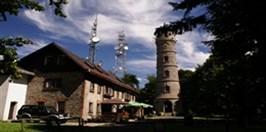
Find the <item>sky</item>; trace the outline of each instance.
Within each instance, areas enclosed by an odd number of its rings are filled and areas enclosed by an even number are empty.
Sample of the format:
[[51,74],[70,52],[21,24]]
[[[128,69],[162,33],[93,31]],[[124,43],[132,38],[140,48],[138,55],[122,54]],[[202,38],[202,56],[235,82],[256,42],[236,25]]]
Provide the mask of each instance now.
[[[167,0],[80,0],[68,0],[68,4],[63,6],[63,10],[67,17],[68,18],[64,18],[54,15],[52,6],[48,6],[48,0],[43,0],[42,3],[47,9],[43,12],[39,12],[31,10],[23,10],[16,16],[8,16],[7,21],[5,22],[0,22],[0,37],[13,36],[11,37],[21,36],[28,38],[36,42],[37,45],[24,46],[18,49],[19,58],[21,58],[53,42],[57,43],[64,48],[85,59],[89,54],[89,48],[91,28],[97,16],[97,34],[101,41],[96,46],[95,62],[102,62],[102,68],[108,71],[114,71],[115,61],[115,52],[114,47],[118,42],[118,36],[119,32],[124,31],[125,35],[125,40],[128,45],[129,49],[126,53],[126,67],[128,73],[136,75],[140,83],[140,87],[143,87],[147,81],[145,78],[149,75],[156,75],[156,49],[154,32],[156,28],[161,26],[165,23],[172,21],[178,20],[182,17],[182,13],[177,12],[169,5]],[[203,64],[210,54],[208,47],[200,42],[212,39],[211,35],[201,30],[196,30],[182,35],[177,35],[176,52],[177,64],[180,69],[189,70],[193,70],[199,65]],[[195,9],[194,12],[201,12],[201,9]]]

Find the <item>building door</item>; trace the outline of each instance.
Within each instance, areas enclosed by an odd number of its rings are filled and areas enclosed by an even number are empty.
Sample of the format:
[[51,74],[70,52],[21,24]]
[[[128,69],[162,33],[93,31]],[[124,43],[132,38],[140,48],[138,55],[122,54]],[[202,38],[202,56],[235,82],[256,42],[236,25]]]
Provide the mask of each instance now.
[[14,119],[16,115],[17,103],[18,102],[12,102],[11,101],[10,106],[9,112],[8,119]]
[[65,111],[65,101],[58,101],[58,111],[64,113]]

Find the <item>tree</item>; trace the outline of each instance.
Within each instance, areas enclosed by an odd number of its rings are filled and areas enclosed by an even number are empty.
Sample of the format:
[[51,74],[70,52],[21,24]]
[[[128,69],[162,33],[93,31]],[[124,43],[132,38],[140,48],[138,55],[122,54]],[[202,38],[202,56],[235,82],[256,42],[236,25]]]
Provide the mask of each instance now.
[[147,75],[146,79],[149,81],[146,83],[144,88],[142,89],[140,89],[140,93],[137,99],[137,101],[142,102],[144,102],[150,104],[154,104],[155,94],[156,78],[156,76],[154,75]]
[[195,105],[196,103],[195,104],[192,102],[196,101],[193,99],[195,99],[195,95],[197,95],[198,94],[195,88],[197,88],[194,84],[193,82],[192,84],[192,77],[194,73],[195,72],[189,71],[191,70],[186,70],[180,69],[179,72],[178,72],[181,91],[181,97],[184,111],[186,112],[190,111],[191,107]]
[[[0,3],[0,14],[2,18],[1,22],[2,21],[7,21],[7,17],[6,15],[7,13],[11,15],[15,15],[17,16],[20,11],[20,10],[25,9],[29,9],[39,11],[44,11],[45,9],[40,3],[32,0],[1,0]],[[67,4],[67,0],[49,0],[49,3],[50,5],[55,7],[54,12],[55,14],[60,16],[62,17],[66,17],[62,10],[62,4]]]
[[[30,40],[20,36],[13,38],[14,37],[9,37],[1,38],[0,41],[0,74],[7,74],[11,75],[16,78],[20,77],[17,71],[17,51],[16,53],[17,48],[22,46],[25,44],[33,44],[35,43]],[[27,9],[39,11],[44,11],[45,9],[40,3],[35,1],[29,0],[1,0],[0,3],[0,18],[1,16],[0,22],[8,21],[7,20],[7,13],[11,15],[15,15],[17,16],[19,12],[23,9]],[[63,4],[67,4],[67,0],[49,0],[50,4],[50,5],[55,7],[54,12],[57,15],[62,17],[66,17],[67,16],[63,13],[61,5]]]
[[0,53],[1,57],[0,62],[0,74],[6,74],[11,75],[15,78],[19,78],[20,77],[18,73],[17,72],[17,59],[18,61],[16,49],[24,44],[34,44],[33,42],[27,39],[25,39],[22,37],[18,37],[14,38],[10,37],[5,37],[7,38],[1,38],[0,41]]
[[125,74],[124,75],[122,78],[123,81],[135,88],[138,88],[139,86],[139,82],[136,76],[136,75],[131,74],[127,73]]
[[[245,119],[247,119],[258,116],[257,115],[256,109],[266,109],[261,107],[266,106],[265,89],[265,77],[264,73],[265,69],[265,64],[261,60],[265,55],[265,39],[264,35],[266,29],[265,25],[266,17],[263,13],[264,8],[264,4],[260,1],[251,2],[246,0],[236,0],[232,1],[228,0],[184,0],[178,3],[174,2],[169,3],[174,9],[176,11],[184,11],[184,15],[181,20],[174,21],[161,27],[157,28],[155,33],[166,33],[167,30],[170,30],[177,34],[179,34],[201,28],[213,35],[215,38],[212,40],[203,42],[211,48],[212,55],[208,61],[197,69],[195,76],[203,75],[200,82],[205,85],[199,86],[201,90],[205,90],[205,96],[216,93],[217,96],[212,97],[216,99],[221,99],[222,102],[227,102],[220,105],[226,104],[226,109],[231,111],[230,115],[239,119],[240,123],[243,123]],[[199,13],[191,13],[198,8],[204,8],[205,12]],[[224,98],[218,98],[219,96],[224,96]],[[207,76],[210,72],[211,77]]]

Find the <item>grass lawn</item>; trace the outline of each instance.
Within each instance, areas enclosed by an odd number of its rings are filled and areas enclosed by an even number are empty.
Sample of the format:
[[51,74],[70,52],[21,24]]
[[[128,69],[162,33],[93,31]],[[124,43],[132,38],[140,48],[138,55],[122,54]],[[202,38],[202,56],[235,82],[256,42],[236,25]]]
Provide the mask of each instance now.
[[[43,123],[24,123],[23,130],[23,132],[78,132],[82,131],[99,132],[108,132],[112,131],[117,132],[151,132],[155,131],[156,122],[140,122],[136,123],[130,123],[120,124],[101,126],[93,126],[95,127],[90,126],[90,127],[86,126],[82,127],[77,125],[73,125],[65,124],[59,127],[48,127]],[[224,123],[218,122],[195,122],[193,126],[184,126],[182,122],[170,121],[172,122],[163,121],[164,132],[266,132],[266,124],[258,124],[248,125],[245,127],[238,127],[238,126],[234,124],[229,124],[227,128]],[[21,129],[22,131],[21,123],[0,122],[0,132],[22,132]]]
[[[4,122],[0,122],[0,132],[22,132],[22,131],[23,130],[23,131],[24,132],[42,132],[44,131],[46,126],[44,125],[46,124],[36,123],[24,123],[23,125],[23,129],[22,130],[22,127],[21,123],[16,123]],[[39,128],[43,128],[41,129],[34,129],[37,125]]]

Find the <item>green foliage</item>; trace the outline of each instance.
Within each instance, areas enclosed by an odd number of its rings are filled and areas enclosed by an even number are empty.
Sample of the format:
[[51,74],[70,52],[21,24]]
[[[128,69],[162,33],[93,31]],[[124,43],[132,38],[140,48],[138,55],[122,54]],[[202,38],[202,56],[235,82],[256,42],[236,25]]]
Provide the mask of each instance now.
[[18,61],[17,54],[17,47],[20,47],[24,45],[22,44],[33,44],[35,43],[31,41],[22,37],[18,37],[14,38],[10,37],[5,37],[7,38],[1,38],[0,41],[0,54],[2,57],[2,59],[0,61],[0,74],[6,74],[11,75],[15,78],[19,78],[20,76],[18,72],[17,74],[17,68],[18,70],[17,63],[17,59]]
[[[7,15],[6,17],[7,12],[8,14],[17,16],[21,9],[27,9],[39,11],[44,11],[45,9],[40,3],[32,0],[1,0],[0,3],[0,16],[3,18],[0,21],[7,21]],[[66,16],[62,11],[62,4],[67,4],[67,0],[49,0],[50,3],[49,4],[55,8],[54,11],[55,14],[62,17],[66,17]]]
[[66,16],[62,10],[62,6],[60,5],[65,4],[69,3],[66,1],[68,0],[48,0],[50,1],[50,5],[54,5],[55,7],[54,13],[57,15],[65,18]]
[[[266,117],[265,78],[264,72],[265,70],[265,65],[262,59],[265,55],[265,25],[266,19],[263,13],[264,7],[262,1],[251,2],[246,0],[184,0],[178,3],[172,2],[168,3],[173,7],[174,11],[184,11],[184,15],[182,19],[170,23],[156,29],[156,32],[167,32],[166,28],[173,30],[180,34],[197,29],[201,27],[214,36],[214,40],[203,42],[211,48],[212,55],[210,57],[203,65],[198,67],[191,79],[192,86],[190,86],[195,96],[195,101],[189,99],[191,109],[195,112],[206,115],[216,113],[238,118],[243,121],[244,118],[254,118],[259,116],[257,112],[258,109],[262,111],[262,115]],[[202,12],[193,13],[193,9],[202,8]]]
[[140,89],[140,93],[137,99],[138,102],[143,102],[149,104],[154,104],[154,102],[153,102],[155,98],[155,92],[156,80],[156,76],[154,75],[147,75],[146,79],[149,81],[146,83],[144,88],[142,89]]
[[136,75],[131,74],[127,73],[125,74],[124,75],[122,78],[123,81],[135,88],[138,88],[139,86],[139,82],[136,76]]
[[178,73],[179,73],[179,79],[181,91],[181,95],[184,111],[185,109],[185,113],[188,113],[189,111],[193,106],[197,104],[197,103],[193,101],[197,101],[195,99],[195,93],[197,92],[196,89],[197,88],[194,84],[193,82],[192,84],[192,77],[194,73],[194,72],[188,70],[184,70],[180,69]]
[[[16,78],[19,78],[20,76],[17,72],[18,67],[17,66],[17,48],[22,46],[25,44],[34,44],[32,41],[19,36],[19,37],[14,38],[10,37],[1,38],[0,41],[0,74],[9,74]],[[17,16],[19,12],[23,9],[27,9],[39,11],[44,11],[45,9],[39,2],[31,0],[1,0],[0,3],[0,17],[2,17],[2,21],[1,19],[0,22],[3,21],[7,21],[7,17],[6,14],[14,15]],[[66,16],[62,11],[62,4],[67,4],[67,0],[49,0],[51,6],[54,6],[54,13],[57,15],[62,17],[66,17]]]

